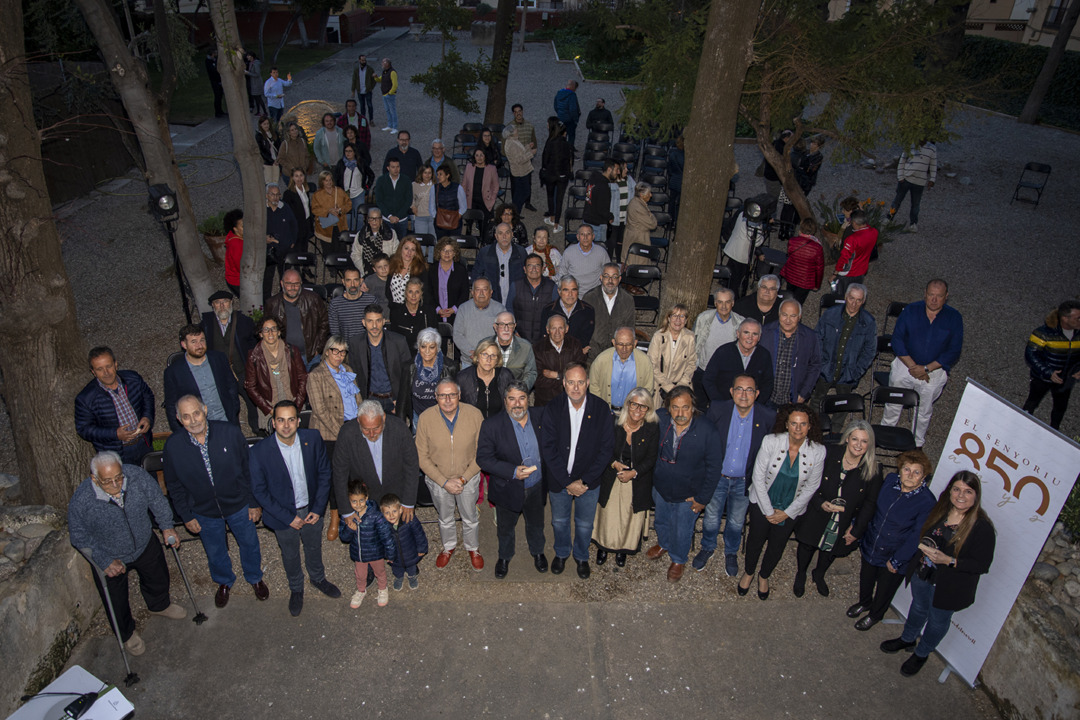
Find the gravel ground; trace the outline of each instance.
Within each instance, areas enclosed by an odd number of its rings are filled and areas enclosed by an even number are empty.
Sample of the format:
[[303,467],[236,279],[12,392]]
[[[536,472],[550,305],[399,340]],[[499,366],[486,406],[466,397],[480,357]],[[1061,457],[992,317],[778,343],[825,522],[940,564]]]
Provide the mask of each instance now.
[[[1078,263],[1062,221],[1077,193],[1080,136],[1052,129],[1019,125],[1011,119],[965,108],[956,117],[957,140],[938,146],[939,161],[957,173],[956,180],[939,175],[937,186],[924,196],[919,234],[905,234],[884,249],[869,278],[869,310],[880,318],[889,300],[918,300],[927,279],[941,275],[951,283],[951,303],[964,314],[966,322],[965,354],[937,406],[926,444],[932,458],[939,454],[967,375],[1013,402],[1022,403],[1028,383],[1022,352],[1028,333],[1057,302],[1078,295]],[[183,321],[166,238],[146,212],[144,189],[138,181],[119,180],[58,211],[66,263],[87,343],[112,345],[122,366],[138,370],[161,398],[161,367],[176,345],[175,330]],[[508,582],[494,583],[494,530],[489,510],[483,512],[482,546],[489,562],[483,573],[474,573],[460,556],[444,571],[435,572],[432,557],[424,561],[417,599],[589,602],[623,598],[643,602],[750,602],[733,594],[734,583],[715,562],[703,573],[691,573],[674,587],[661,579],[666,567],[635,556],[622,571],[611,563],[584,583],[570,577],[537,576],[522,549],[512,565]],[[203,138],[180,156],[198,218],[241,204],[240,187],[230,155],[231,138],[225,121],[215,120],[194,131]],[[391,56],[403,80],[398,105],[401,129],[409,129],[424,157],[437,130],[438,107],[406,79],[438,58],[439,44],[399,39],[383,49],[365,48],[371,57]],[[513,54],[508,104],[522,102],[528,119],[542,129],[555,92],[575,73],[572,63],[556,63],[549,44],[529,44],[527,52]],[[850,163],[832,163],[830,146],[815,195],[851,194],[890,201],[895,185],[894,173],[861,169]],[[345,98],[349,70],[359,50],[354,47],[304,72],[288,96],[290,101]],[[1055,165],[1040,208],[1008,203],[1021,168],[1031,160]],[[832,598],[822,599],[811,589],[801,603],[830,603],[838,611],[855,596],[856,561],[838,560],[830,574]],[[287,593],[275,542],[261,529],[267,578],[276,603]],[[760,156],[752,145],[738,144],[735,152],[744,174],[738,193],[742,198],[762,191],[761,181],[751,176]],[[577,93],[586,112],[600,95],[615,112],[623,102],[618,86],[585,82]],[[188,544],[186,568],[206,604],[213,590],[200,548]],[[325,553],[330,578],[348,589],[351,572],[344,548],[329,547]],[[395,140],[379,130],[386,119],[376,98],[372,156],[378,161]],[[794,553],[789,553],[774,576],[774,588],[789,602]],[[456,129],[469,118],[448,107],[443,135],[449,145]],[[0,470],[17,473],[10,441],[0,443]],[[1075,403],[1062,428],[1069,434],[1080,433]],[[810,298],[806,322],[816,323],[816,298]],[[458,46],[468,60],[477,51],[465,40]],[[10,440],[6,416],[0,416],[0,438]],[[882,160],[899,153],[895,147],[876,150]],[[437,553],[437,527],[424,525]],[[533,204],[543,208],[539,185],[535,182]],[[540,213],[528,213],[526,225],[539,225]],[[434,510],[421,509],[421,520],[434,520]],[[183,588],[177,581],[173,597],[183,598]],[[163,431],[168,424],[159,416],[156,428]],[[410,593],[392,594],[392,604]],[[222,269],[212,268],[223,287]],[[238,595],[250,591],[240,582]],[[1039,416],[1048,416],[1048,400]]]

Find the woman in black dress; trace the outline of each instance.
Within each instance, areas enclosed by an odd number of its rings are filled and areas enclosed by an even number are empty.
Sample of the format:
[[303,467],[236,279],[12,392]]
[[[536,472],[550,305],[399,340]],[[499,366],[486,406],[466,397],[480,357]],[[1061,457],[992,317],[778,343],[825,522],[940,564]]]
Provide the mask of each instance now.
[[512,372],[502,366],[502,354],[495,339],[489,338],[479,342],[472,355],[473,364],[459,373],[457,379],[461,394],[460,400],[478,408],[485,419],[503,410],[503,398],[507,387],[514,378]]

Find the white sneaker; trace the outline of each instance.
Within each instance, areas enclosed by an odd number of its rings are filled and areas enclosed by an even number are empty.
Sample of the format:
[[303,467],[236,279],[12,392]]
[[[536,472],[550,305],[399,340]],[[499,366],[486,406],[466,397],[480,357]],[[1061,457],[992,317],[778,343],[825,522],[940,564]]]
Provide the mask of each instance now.
[[385,607],[388,603],[389,594],[388,593],[388,589],[384,588],[378,590],[378,594],[377,598],[379,607]]
[[392,129],[388,126],[386,126],[382,128],[382,131],[389,131]]
[[553,227],[553,232],[555,233],[559,233],[563,231],[563,226],[556,223]]
[[365,591],[356,591],[352,596],[350,603],[350,607],[355,609],[360,607],[365,597],[366,593]]
[[909,225],[908,230],[911,233],[917,233],[918,231],[917,224],[913,223]]
[[134,656],[141,656],[145,651],[145,644],[140,635],[135,631],[130,638],[123,644],[127,652]]
[[554,221],[552,217],[548,216],[543,218],[543,222],[548,225],[554,225]]
[[394,134],[395,135],[399,132],[397,128],[391,128],[389,131],[390,134]]

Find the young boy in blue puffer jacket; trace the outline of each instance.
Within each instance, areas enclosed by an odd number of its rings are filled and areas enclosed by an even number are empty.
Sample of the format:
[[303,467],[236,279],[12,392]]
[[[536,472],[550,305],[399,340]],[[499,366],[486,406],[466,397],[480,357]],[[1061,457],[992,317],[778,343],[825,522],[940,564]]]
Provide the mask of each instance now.
[[418,562],[428,553],[428,542],[420,521],[414,516],[407,522],[400,522],[402,509],[401,501],[395,494],[386,494],[380,502],[380,508],[385,518],[392,528],[397,551],[395,555],[388,556],[394,576],[394,591],[402,590],[404,578],[407,572],[410,589],[418,589]]
[[385,607],[388,603],[388,586],[385,561],[398,555],[391,526],[373,501],[369,499],[368,488],[362,480],[349,480],[348,491],[350,504],[355,513],[351,519],[358,525],[354,531],[347,522],[341,524],[339,540],[349,545],[350,557],[354,561],[357,590],[352,597],[350,605],[354,609],[360,606],[366,594],[367,574],[369,565],[376,578],[378,590],[378,607]]

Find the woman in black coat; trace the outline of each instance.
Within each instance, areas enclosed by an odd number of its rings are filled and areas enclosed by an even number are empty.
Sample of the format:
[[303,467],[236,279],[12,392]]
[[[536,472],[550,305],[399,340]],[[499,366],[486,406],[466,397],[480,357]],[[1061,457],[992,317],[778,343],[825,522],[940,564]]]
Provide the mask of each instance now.
[[292,211],[297,223],[297,242],[295,246],[298,252],[306,252],[309,246],[309,241],[313,234],[313,217],[311,211],[311,197],[315,191],[315,185],[307,181],[305,171],[297,168],[291,173],[289,185],[282,195],[282,200]]
[[994,557],[996,536],[993,524],[981,506],[981,482],[979,476],[969,471],[960,471],[953,476],[932,509],[923,527],[917,553],[907,565],[907,577],[910,582],[912,598],[902,636],[881,644],[881,650],[889,654],[914,648],[913,654],[901,665],[902,675],[911,676],[919,672],[929,656],[949,630],[953,613],[973,605],[981,575],[989,571]]
[[844,429],[839,445],[827,447],[822,482],[807,507],[807,511],[796,523],[794,534],[799,543],[797,553],[797,571],[792,589],[797,598],[804,594],[807,571],[815,551],[819,552],[817,564],[811,575],[820,595],[829,596],[829,590],[824,576],[836,557],[845,557],[858,548],[858,543],[874,515],[881,479],[877,470],[873,429],[864,419],[850,422]]
[[406,285],[406,297],[404,303],[389,303],[389,328],[405,337],[409,348],[410,354],[415,355],[417,351],[417,335],[426,328],[437,328],[439,320],[433,305],[423,296],[424,281],[419,277],[410,277]]
[[601,479],[598,507],[592,537],[597,546],[596,562],[599,566],[605,564],[609,552],[614,552],[616,565],[623,568],[628,553],[637,553],[647,526],[647,512],[651,506],[652,479],[659,446],[659,423],[654,409],[652,392],[639,386],[630,392],[615,421],[615,442],[612,459],[607,466]]
[[[460,262],[460,249],[454,237],[445,237],[437,243],[434,253],[435,262],[429,265],[426,277],[425,296],[429,304],[434,307],[440,320],[444,322],[453,323],[458,308],[469,300],[470,284],[469,274],[464,264]],[[439,287],[445,283],[446,303],[444,308]]]
[[456,379],[460,389],[460,400],[479,408],[485,420],[503,409],[503,399],[510,382],[514,380],[513,373],[502,366],[502,354],[494,338],[488,338],[479,342],[472,355],[473,364],[461,371]]
[[548,121],[549,137],[543,149],[540,176],[541,184],[547,188],[548,205],[544,222],[550,224],[558,231],[563,209],[565,194],[570,181],[574,156],[574,151],[567,139],[566,126],[553,115]]

